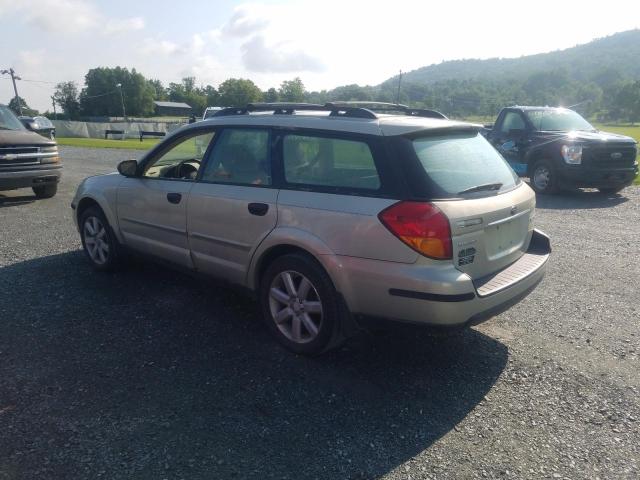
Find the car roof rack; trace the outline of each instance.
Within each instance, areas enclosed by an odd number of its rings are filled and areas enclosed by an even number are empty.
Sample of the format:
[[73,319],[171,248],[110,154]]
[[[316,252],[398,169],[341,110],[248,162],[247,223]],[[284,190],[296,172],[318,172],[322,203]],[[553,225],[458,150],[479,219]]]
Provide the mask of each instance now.
[[445,115],[435,110],[419,108],[415,108],[402,104],[384,102],[368,101],[347,101],[343,102],[331,102],[331,104],[340,107],[355,107],[359,106],[370,107],[371,110],[382,112],[401,112],[407,115],[442,119],[448,119]]
[[373,110],[381,112],[388,112],[392,111],[401,112],[407,115],[434,118],[444,119],[448,118],[439,112],[433,110],[414,108],[405,105],[381,102],[355,102],[328,102],[323,104],[278,102],[270,103],[250,103],[243,107],[230,107],[224,108],[215,112],[211,117],[216,117],[248,114],[254,112],[265,112],[272,111],[274,115],[290,115],[298,111],[323,111],[330,112],[328,116],[334,116],[356,118],[375,119],[379,118]]

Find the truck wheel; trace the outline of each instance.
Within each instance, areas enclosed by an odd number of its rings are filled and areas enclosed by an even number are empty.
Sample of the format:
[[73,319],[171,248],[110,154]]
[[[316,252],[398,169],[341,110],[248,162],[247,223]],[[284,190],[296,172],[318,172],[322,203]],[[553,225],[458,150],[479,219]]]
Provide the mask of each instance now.
[[339,298],[331,280],[325,271],[313,260],[303,255],[289,254],[278,258],[270,264],[261,280],[259,293],[263,316],[269,329],[279,342],[295,353],[310,355],[317,355],[330,348],[332,339],[340,322]]
[[555,168],[551,162],[547,160],[537,160],[531,168],[530,177],[530,184],[536,193],[545,194],[550,194],[557,193],[559,189],[557,176]]
[[38,199],[43,199],[50,198],[56,195],[57,191],[57,184],[51,184],[47,185],[32,187],[33,192]]
[[616,194],[623,190],[626,186],[620,186],[616,187],[608,187],[598,188],[599,192],[607,195]]

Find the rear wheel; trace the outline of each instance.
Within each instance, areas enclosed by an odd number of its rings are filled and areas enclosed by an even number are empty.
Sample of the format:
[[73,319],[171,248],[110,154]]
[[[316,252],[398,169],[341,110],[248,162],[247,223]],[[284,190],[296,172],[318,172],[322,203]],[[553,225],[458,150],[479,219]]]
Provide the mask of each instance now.
[[270,330],[279,342],[289,349],[297,353],[312,355],[321,353],[328,348],[339,324],[339,298],[331,281],[326,272],[313,260],[303,255],[289,254],[278,258],[271,263],[262,278],[260,286],[260,299],[263,316]]
[[92,265],[96,270],[105,271],[109,271],[113,270],[119,266],[121,254],[118,242],[102,210],[95,206],[87,208],[81,215],[79,222],[82,243],[84,250]]
[[37,198],[40,199],[51,198],[56,195],[57,191],[57,184],[53,183],[55,184],[44,185],[32,187],[32,189]]
[[530,181],[531,186],[537,193],[544,194],[551,194],[559,192],[557,174],[555,168],[551,162],[547,160],[537,160],[531,168]]

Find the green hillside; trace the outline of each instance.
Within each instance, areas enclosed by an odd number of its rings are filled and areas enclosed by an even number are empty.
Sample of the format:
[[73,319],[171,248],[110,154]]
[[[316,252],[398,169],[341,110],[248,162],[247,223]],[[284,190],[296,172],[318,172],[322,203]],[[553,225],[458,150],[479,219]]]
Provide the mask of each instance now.
[[[464,80],[484,78],[518,78],[525,77],[537,72],[561,69],[567,71],[572,79],[580,81],[593,81],[599,84],[606,83],[616,78],[606,74],[615,69],[622,77],[640,78],[640,29],[619,33],[568,49],[516,58],[495,58],[483,60],[472,59],[448,61],[424,67],[403,74],[403,80],[412,83],[432,83],[443,80],[453,79]],[[397,85],[397,76],[386,81]]]

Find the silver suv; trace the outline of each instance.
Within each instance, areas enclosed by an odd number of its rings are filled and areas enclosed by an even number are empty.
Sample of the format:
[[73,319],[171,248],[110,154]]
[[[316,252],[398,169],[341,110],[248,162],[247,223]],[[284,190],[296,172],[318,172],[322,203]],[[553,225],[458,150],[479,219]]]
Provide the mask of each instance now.
[[[257,104],[220,110],[213,118],[181,128],[138,160],[121,161],[117,173],[87,178],[77,190],[72,206],[86,254],[96,270],[111,270],[121,261],[125,250],[141,253],[248,288],[258,297],[266,324],[280,342],[297,353],[315,354],[337,343],[354,327],[379,318],[421,324],[445,329],[477,324],[509,308],[533,290],[542,278],[550,251],[549,238],[533,228],[535,195],[479,132],[480,126],[448,120],[437,112],[394,105],[359,106],[333,103],[324,105],[294,104]],[[373,113],[387,108],[402,114]]]

